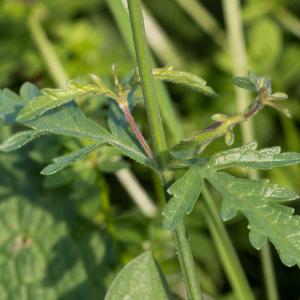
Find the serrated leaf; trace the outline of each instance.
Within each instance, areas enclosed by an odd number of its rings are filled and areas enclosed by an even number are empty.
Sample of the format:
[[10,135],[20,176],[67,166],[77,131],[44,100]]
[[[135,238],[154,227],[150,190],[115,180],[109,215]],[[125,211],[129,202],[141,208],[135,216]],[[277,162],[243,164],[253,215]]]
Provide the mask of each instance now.
[[300,153],[291,152],[287,152],[281,153],[280,147],[274,147],[257,150],[257,143],[253,141],[239,148],[236,148],[220,152],[214,155],[210,159],[209,166],[216,169],[221,169],[238,166],[239,167],[249,168],[264,169],[270,169],[274,167],[278,167],[291,165],[300,163]]
[[179,222],[181,221],[185,214],[189,214],[193,209],[200,195],[202,187],[203,181],[203,177],[200,172],[198,167],[191,167],[187,172],[174,183],[169,187],[168,192],[172,197],[168,202],[164,209],[163,214],[163,227],[167,230],[174,230]]
[[171,68],[156,68],[158,69],[153,69],[153,75],[155,79],[166,81],[177,84],[181,84],[186,86],[196,91],[209,96],[214,97],[218,96],[218,95],[211,87],[207,86],[207,82],[203,79],[196,75],[186,72],[182,71],[178,71]]
[[117,276],[110,287],[106,295],[105,300],[122,300],[126,299],[135,300],[166,300],[171,299],[170,293],[166,281],[161,272],[157,263],[150,252],[146,252],[139,256],[125,266]]
[[248,77],[245,77],[237,76],[233,78],[233,83],[238,87],[254,92],[258,91],[257,90],[255,83]]
[[35,139],[46,133],[47,132],[36,130],[29,130],[25,131],[22,131],[12,136],[0,144],[0,151],[7,152],[13,151],[18,149]]
[[90,153],[96,149],[101,145],[101,143],[97,143],[86,147],[79,150],[53,159],[53,163],[45,167],[41,172],[41,174],[46,175],[51,175],[56,173],[66,167],[85,157]]
[[239,210],[245,215],[249,222],[249,228],[251,232],[251,241],[257,249],[262,247],[265,242],[265,236],[272,242],[279,253],[283,263],[289,266],[297,264],[300,268],[300,216],[293,215],[293,210],[282,205],[274,204],[274,201],[278,202],[295,199],[298,195],[283,188],[276,185],[270,185],[267,180],[258,180],[238,179],[226,173],[219,172],[206,177],[227,201],[232,201],[231,205],[235,210]]

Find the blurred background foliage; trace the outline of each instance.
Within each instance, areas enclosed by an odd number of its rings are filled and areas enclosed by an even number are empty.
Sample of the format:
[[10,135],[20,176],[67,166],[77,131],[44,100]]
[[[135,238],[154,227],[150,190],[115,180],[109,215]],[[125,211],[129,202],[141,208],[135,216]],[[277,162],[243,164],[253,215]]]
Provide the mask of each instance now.
[[[146,249],[152,249],[179,298],[184,288],[179,283],[181,278],[171,235],[162,230],[160,217],[148,218],[137,207],[118,178],[113,176],[113,172],[129,166],[156,204],[161,207],[160,198],[156,191],[153,176],[142,167],[121,158],[119,153],[109,147],[101,148],[96,155],[92,155],[55,175],[45,177],[39,174],[40,170],[55,157],[80,148],[87,142],[59,137],[44,137],[17,152],[0,155],[0,299],[103,299],[107,287],[118,270],[126,263]],[[111,84],[111,65],[116,62],[122,77],[135,67],[133,58],[122,33],[126,25],[120,14],[117,23],[112,8],[119,1],[85,0],[1,0],[0,8],[0,88],[8,87],[17,93],[23,81],[31,81],[39,87],[55,87],[56,83],[36,44],[28,23],[33,10],[39,9],[39,21],[69,78],[86,81],[88,73],[95,73]],[[154,56],[158,66],[172,65],[203,77],[221,95],[220,99],[213,100],[181,87],[167,86],[184,132],[185,137],[210,124],[210,116],[214,113],[234,114],[236,110],[234,90],[232,83],[232,65],[228,49],[222,7],[219,0],[194,1],[190,0],[165,1],[148,0],[143,2],[153,18],[149,30],[153,30],[152,41]],[[260,147],[279,145],[286,151],[299,151],[300,93],[300,8],[298,0],[246,0],[242,2],[243,20],[249,67],[249,71],[267,76],[273,80],[273,91],[283,91],[289,95],[288,106],[293,116],[292,120],[280,116],[274,111],[267,109],[255,117],[255,132]],[[193,250],[205,293],[215,299],[234,299],[206,226],[200,200],[197,208],[186,219]],[[258,300],[265,298],[259,253],[250,246],[245,221],[240,215],[226,225]],[[284,267],[274,254],[274,263],[281,299],[295,300],[300,298],[299,269]],[[292,167],[265,172],[264,176],[300,192],[300,167]],[[91,97],[80,104],[86,115],[101,123],[108,109],[106,99]],[[139,104],[134,112],[140,126],[147,133],[143,109]],[[203,155],[208,155],[225,148],[224,142],[220,140],[211,145]],[[0,135],[2,141],[19,128],[1,127]],[[155,27],[164,36],[164,40],[155,39]],[[235,146],[242,144],[238,128]],[[193,16],[189,7],[205,15]],[[300,203],[291,203],[300,214]],[[245,176],[242,170],[236,168],[235,173]],[[176,138],[169,135],[170,146]],[[218,194],[213,195],[219,201]]]

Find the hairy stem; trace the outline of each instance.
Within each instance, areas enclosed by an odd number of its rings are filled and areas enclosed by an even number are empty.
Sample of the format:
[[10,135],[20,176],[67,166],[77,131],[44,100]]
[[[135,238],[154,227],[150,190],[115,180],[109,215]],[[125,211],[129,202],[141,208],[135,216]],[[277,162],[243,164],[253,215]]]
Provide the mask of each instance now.
[[[142,13],[141,2],[140,0],[128,0],[128,5],[131,24],[139,73],[141,78],[141,82],[150,130],[151,134],[152,142],[156,157],[161,167],[165,166],[167,162],[167,146],[159,111],[151,64],[149,51],[147,43]],[[175,234],[177,245],[177,251],[179,258],[186,285],[187,292],[189,299],[196,300],[202,299],[202,295],[198,280],[190,245],[186,235],[186,231],[183,221],[176,227]]]
[[[245,76],[247,73],[247,59],[246,55],[245,42],[242,25],[240,7],[240,0],[223,0],[223,4],[226,24],[228,31],[228,38],[231,51],[233,66],[233,71],[234,75]],[[264,277],[269,279],[265,281],[268,298],[270,300],[277,300],[278,298],[275,275],[272,268],[265,269],[270,264],[272,260],[270,252],[267,252],[267,248],[263,247],[261,257],[263,261],[263,269]],[[238,109],[241,111],[249,105],[250,101],[248,92],[242,89],[236,88],[235,90]],[[254,132],[253,123],[250,121],[242,124],[242,136],[245,144],[246,143],[254,139]],[[260,176],[256,169],[249,171],[249,177],[252,179],[256,179]]]
[[129,106],[120,106],[120,107],[123,112],[125,117],[136,137],[139,143],[144,150],[149,159],[153,160],[153,155],[152,151],[141,132],[138,127],[128,107]]

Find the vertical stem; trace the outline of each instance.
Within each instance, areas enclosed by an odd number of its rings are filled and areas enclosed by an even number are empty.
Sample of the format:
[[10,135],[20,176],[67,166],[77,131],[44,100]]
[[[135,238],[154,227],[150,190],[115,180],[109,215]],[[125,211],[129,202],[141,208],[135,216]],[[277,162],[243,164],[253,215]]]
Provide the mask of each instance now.
[[165,166],[167,161],[167,146],[164,133],[158,104],[156,91],[152,71],[151,61],[149,49],[147,43],[143,20],[140,0],[130,0],[128,3],[129,12],[134,43],[137,63],[141,80],[141,85],[142,87],[149,126],[153,147],[155,154],[160,166]]
[[[166,165],[167,157],[166,153],[167,149],[167,146],[161,120],[158,105],[151,64],[150,59],[150,55],[147,43],[142,13],[141,2],[140,0],[128,0],[128,5],[131,24],[133,36],[138,67],[141,79],[142,87],[147,114],[154,151],[160,166],[163,167]],[[189,299],[194,300],[202,299],[202,295],[198,280],[190,245],[186,235],[185,227],[183,222],[180,222],[175,231],[175,235],[177,244],[177,251],[179,258],[181,267],[186,285],[187,292]]]
[[205,184],[202,191],[205,204],[205,208],[204,212],[207,224],[210,232],[213,238],[221,260],[237,298],[241,300],[255,300],[242,267],[239,261],[239,259],[227,233],[224,225],[220,218],[217,208]]
[[[228,36],[233,65],[233,73],[236,75],[245,76],[247,73],[247,61],[245,43],[243,32],[240,8],[240,0],[223,0],[223,4],[226,24],[228,31]],[[261,256],[263,268],[264,278],[268,280],[265,281],[268,298],[270,300],[277,300],[278,298],[275,275],[272,268],[266,267],[272,265],[272,259],[271,254],[265,246],[261,251]],[[235,88],[238,110],[243,111],[250,103],[249,93],[243,89]],[[242,123],[242,133],[244,144],[254,139],[254,130],[252,120]],[[252,179],[256,179],[260,176],[256,169],[249,172],[249,177]]]

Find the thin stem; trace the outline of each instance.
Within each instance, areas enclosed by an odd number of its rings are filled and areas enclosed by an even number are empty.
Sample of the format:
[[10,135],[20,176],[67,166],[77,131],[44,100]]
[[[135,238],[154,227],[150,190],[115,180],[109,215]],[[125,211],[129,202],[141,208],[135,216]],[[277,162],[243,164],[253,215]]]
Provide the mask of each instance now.
[[[247,62],[245,42],[241,17],[240,4],[240,0],[223,0],[223,3],[226,25],[228,29],[228,36],[233,65],[233,71],[234,75],[246,76],[247,72]],[[270,252],[266,252],[261,256],[263,260],[267,260],[262,262],[264,277],[269,279],[265,281],[268,298],[270,300],[278,300],[278,292],[277,292],[275,275],[272,268],[265,269],[269,266],[272,260]],[[248,106],[250,102],[249,93],[243,89],[235,88],[237,104],[239,111],[243,111],[244,108]],[[254,139],[255,136],[254,131],[253,122],[250,120],[242,124],[242,136],[245,144],[246,143]],[[252,170],[248,172],[250,179],[256,179],[260,176],[257,170]]]
[[241,300],[253,300],[254,298],[250,287],[245,274],[241,265],[239,259],[233,246],[223,223],[219,216],[218,210],[205,184],[202,192],[205,203],[205,208],[204,213],[209,230],[212,236],[221,260],[237,298]]
[[[137,60],[144,98],[151,135],[153,147],[160,166],[164,167],[166,163],[167,159],[166,153],[167,147],[159,110],[158,106],[156,93],[150,60],[150,56],[148,46],[147,44],[140,0],[128,0],[128,5],[131,24]],[[179,258],[181,267],[186,285],[187,292],[189,299],[194,300],[202,299],[202,295],[201,291],[189,242],[187,238],[184,223],[180,222],[175,231],[175,235],[177,244],[177,251]]]
[[188,238],[187,239],[187,234],[183,220],[177,226],[175,232],[177,247],[177,254],[179,258],[180,265],[183,272],[184,280],[186,287],[187,292],[189,299],[194,300],[200,300],[203,298],[199,283],[199,279],[195,267],[194,258],[193,258]]
[[144,150],[149,159],[153,160],[153,155],[152,151],[141,132],[138,127],[128,107],[129,106],[120,106],[120,107],[123,112],[125,117],[136,137],[139,143]]
[[[67,74],[62,64],[54,50],[51,43],[48,38],[43,29],[40,22],[40,12],[35,10],[28,20],[28,26],[29,32],[32,38],[35,42],[38,50],[44,61],[48,72],[51,77],[55,83],[59,86],[63,86],[65,82],[69,79]],[[148,217],[155,217],[154,211],[157,210],[155,204],[149,196],[129,169],[124,169],[117,171],[115,175],[123,186],[125,190],[127,190],[132,199],[140,209],[143,214]]]

